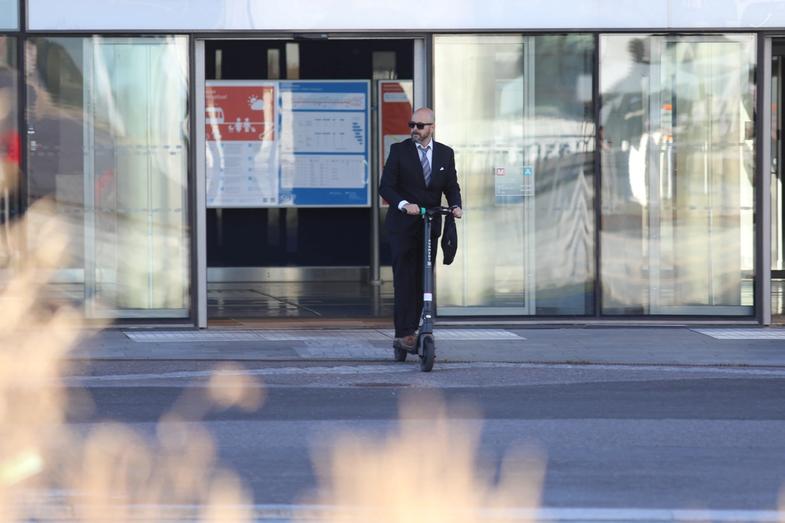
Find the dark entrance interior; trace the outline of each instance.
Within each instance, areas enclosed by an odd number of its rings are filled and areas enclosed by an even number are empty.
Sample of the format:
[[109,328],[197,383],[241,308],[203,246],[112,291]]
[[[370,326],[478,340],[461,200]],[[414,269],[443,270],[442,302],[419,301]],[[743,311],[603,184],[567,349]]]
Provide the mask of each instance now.
[[[281,207],[283,208],[207,209],[208,318],[212,320],[246,322],[253,319],[310,318],[386,318],[392,315],[392,289],[390,281],[375,286],[370,284],[372,208],[311,208]],[[346,80],[413,79],[413,40],[399,39],[366,39],[322,40],[301,39],[297,40],[213,40],[205,42],[206,60],[206,80]],[[379,254],[382,266],[389,265],[389,250],[383,235]],[[371,144],[377,144],[376,128],[371,120]],[[377,87],[372,82],[372,101]]]

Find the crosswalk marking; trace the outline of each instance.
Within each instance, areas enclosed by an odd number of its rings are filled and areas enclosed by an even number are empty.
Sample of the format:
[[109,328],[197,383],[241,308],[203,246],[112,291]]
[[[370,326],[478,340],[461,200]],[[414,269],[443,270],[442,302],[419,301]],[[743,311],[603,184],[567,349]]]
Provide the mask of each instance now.
[[690,329],[696,332],[716,339],[727,340],[785,340],[785,329],[775,328],[748,328],[742,329],[719,328],[715,329]]
[[[383,331],[370,329],[342,330],[220,330],[207,329],[209,330],[125,331],[125,335],[134,342],[174,343],[196,342],[245,342],[303,341],[344,343],[352,341],[391,341],[394,336],[393,331]],[[513,332],[502,329],[437,329],[434,334],[439,339],[459,341],[464,340],[526,340],[523,337]]]

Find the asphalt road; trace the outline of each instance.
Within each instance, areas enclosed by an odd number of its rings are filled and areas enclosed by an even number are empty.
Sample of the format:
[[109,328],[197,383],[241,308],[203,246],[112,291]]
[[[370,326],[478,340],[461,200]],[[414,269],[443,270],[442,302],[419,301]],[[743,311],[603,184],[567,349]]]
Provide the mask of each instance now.
[[[785,369],[708,368],[455,363],[438,366],[432,374],[419,373],[415,363],[252,363],[243,372],[262,380],[267,398],[262,408],[252,413],[236,410],[209,413],[202,421],[216,440],[222,463],[238,472],[252,490],[257,504],[296,504],[317,485],[311,455],[330,448],[338,433],[349,432],[382,438],[396,427],[401,398],[419,398],[436,393],[446,401],[449,416],[481,427],[479,458],[496,468],[510,449],[523,445],[540,450],[547,459],[542,505],[549,508],[686,509],[769,511],[778,509],[778,496],[785,483]],[[87,386],[96,406],[90,417],[70,420],[85,430],[105,420],[121,421],[151,435],[160,416],[174,407],[185,391],[200,390],[212,365],[208,362],[118,362],[95,363],[68,379],[69,386]]]

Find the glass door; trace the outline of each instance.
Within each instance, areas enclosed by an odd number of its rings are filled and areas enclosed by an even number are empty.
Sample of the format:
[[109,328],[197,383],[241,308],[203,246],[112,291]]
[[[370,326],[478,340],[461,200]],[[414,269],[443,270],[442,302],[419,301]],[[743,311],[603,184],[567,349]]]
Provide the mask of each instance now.
[[66,36],[38,37],[27,39],[27,88],[28,148],[27,205],[44,198],[53,200],[54,211],[68,232],[68,255],[60,263],[50,290],[76,303],[84,303],[88,317],[123,318],[187,318],[190,306],[190,250],[187,197],[188,169],[188,39],[184,36],[111,38]]
[[[437,39],[435,55],[436,87],[435,107],[436,111],[435,140],[449,144],[456,152],[456,162],[466,216],[460,224],[459,248],[463,255],[458,256],[452,266],[438,273],[439,315],[513,314],[530,315],[536,295],[532,292],[535,270],[532,261],[534,174],[531,169],[524,173],[528,149],[532,146],[530,110],[533,80],[527,45],[524,36],[499,36],[495,37],[447,37]],[[467,62],[472,71],[461,75],[462,88],[440,82],[440,72],[461,70]]]
[[97,38],[85,40],[84,139],[88,153],[85,157],[85,289],[88,305],[99,303],[104,311],[96,310],[92,314],[128,317],[187,317],[189,306],[189,245],[186,183],[188,139],[187,59],[185,38]]
[[454,148],[465,214],[458,224],[458,254],[450,267],[437,263],[436,294],[439,315],[585,315],[594,313],[594,240],[593,185],[595,128],[593,123],[592,72],[594,45],[591,34],[527,36],[519,35],[482,35],[436,36],[434,44],[435,139]]
[[602,252],[603,310],[607,314],[726,315],[752,315],[754,272],[754,90],[755,38],[750,35],[666,36],[646,35],[602,35],[601,40],[601,78],[603,138]]
[[[653,127],[658,126],[664,137],[655,149],[648,189],[651,195],[649,225],[650,248],[649,253],[651,314],[699,314],[707,312],[706,307],[721,307],[731,314],[744,314],[752,304],[753,238],[753,101],[746,88],[748,77],[743,66],[752,49],[743,42],[685,38],[661,41],[662,47],[653,46],[654,53],[661,52],[658,88],[653,89],[649,104]],[[727,306],[738,302],[742,307]]]
[[16,39],[8,37],[0,36],[0,281],[4,281],[13,275],[15,267],[21,259],[18,236],[14,233],[12,225],[18,214],[18,186],[20,179],[20,138],[18,128],[18,107],[17,92],[18,72],[16,66]]

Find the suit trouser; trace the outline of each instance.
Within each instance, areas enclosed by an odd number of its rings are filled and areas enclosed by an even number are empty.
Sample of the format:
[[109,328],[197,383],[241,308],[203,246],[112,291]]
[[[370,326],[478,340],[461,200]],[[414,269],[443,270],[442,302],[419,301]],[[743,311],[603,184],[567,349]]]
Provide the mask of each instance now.
[[[394,281],[394,315],[395,337],[403,337],[413,334],[418,328],[423,306],[423,258],[424,254],[423,235],[423,230],[421,226],[413,231],[408,231],[391,233],[390,240]],[[432,235],[431,256],[432,266],[435,262],[438,244],[438,237]]]

